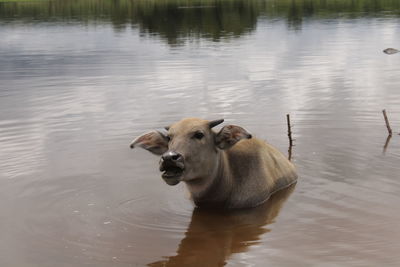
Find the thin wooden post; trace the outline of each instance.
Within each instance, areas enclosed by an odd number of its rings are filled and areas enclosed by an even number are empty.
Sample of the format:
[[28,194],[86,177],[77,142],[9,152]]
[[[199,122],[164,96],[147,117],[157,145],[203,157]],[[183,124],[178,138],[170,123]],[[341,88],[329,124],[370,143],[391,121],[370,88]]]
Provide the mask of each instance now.
[[385,108],[384,110],[382,110],[385,121],[389,136],[392,136],[392,130],[390,126],[388,118],[386,112]]
[[286,116],[287,120],[288,134],[289,142],[288,155],[288,159],[291,160],[292,154],[293,141],[292,136],[291,125],[290,120],[290,116],[288,113]]

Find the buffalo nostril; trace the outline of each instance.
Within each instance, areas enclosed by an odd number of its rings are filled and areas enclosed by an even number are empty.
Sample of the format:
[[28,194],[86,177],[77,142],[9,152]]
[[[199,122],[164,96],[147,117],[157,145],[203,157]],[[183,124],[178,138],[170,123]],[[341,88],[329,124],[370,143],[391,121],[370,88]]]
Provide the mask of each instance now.
[[177,155],[174,155],[170,158],[175,161],[179,159],[180,157],[180,155],[176,154]]

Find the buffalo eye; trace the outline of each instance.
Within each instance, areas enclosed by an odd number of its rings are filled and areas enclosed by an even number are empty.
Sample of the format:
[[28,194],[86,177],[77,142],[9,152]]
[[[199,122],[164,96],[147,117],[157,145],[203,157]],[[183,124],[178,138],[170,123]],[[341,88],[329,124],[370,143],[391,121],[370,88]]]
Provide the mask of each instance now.
[[192,136],[195,138],[199,140],[203,138],[204,136],[205,135],[201,132],[194,132],[196,133]]

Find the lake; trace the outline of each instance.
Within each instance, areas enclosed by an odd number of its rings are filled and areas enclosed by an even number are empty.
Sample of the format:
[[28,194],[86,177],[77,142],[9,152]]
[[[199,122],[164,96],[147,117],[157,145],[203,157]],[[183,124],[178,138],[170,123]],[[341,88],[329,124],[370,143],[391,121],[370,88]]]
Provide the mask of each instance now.
[[[268,266],[400,266],[400,54],[386,55],[382,51],[389,47],[400,48],[400,2],[396,0],[339,0],[335,1],[313,0],[193,0],[136,0],[0,1],[0,266],[9,266]],[[217,212],[195,209],[183,184],[168,186],[161,178],[157,157],[141,149],[129,150],[129,143],[140,134],[168,125],[185,117],[199,117],[211,120],[224,118],[226,123],[243,126],[256,136],[266,140],[287,155],[289,142],[285,115],[290,113],[294,140],[292,159],[298,170],[299,179],[296,185],[278,193],[259,208],[229,212]],[[394,135],[389,139],[382,113],[386,110]]]

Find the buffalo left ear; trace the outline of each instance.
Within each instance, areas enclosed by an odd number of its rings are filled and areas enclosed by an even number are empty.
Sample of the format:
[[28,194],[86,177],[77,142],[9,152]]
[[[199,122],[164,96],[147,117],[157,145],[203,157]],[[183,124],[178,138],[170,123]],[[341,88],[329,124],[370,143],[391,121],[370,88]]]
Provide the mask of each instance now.
[[162,155],[163,154],[168,150],[168,139],[166,135],[166,134],[161,131],[153,131],[148,133],[147,133],[138,137],[131,142],[130,147],[132,149],[138,146],[147,150],[154,154],[158,155]]
[[249,133],[243,128],[239,126],[233,125],[227,125],[222,128],[216,135],[215,140],[216,146],[221,149],[227,149],[231,147],[235,144],[242,139],[249,139],[253,136]]

